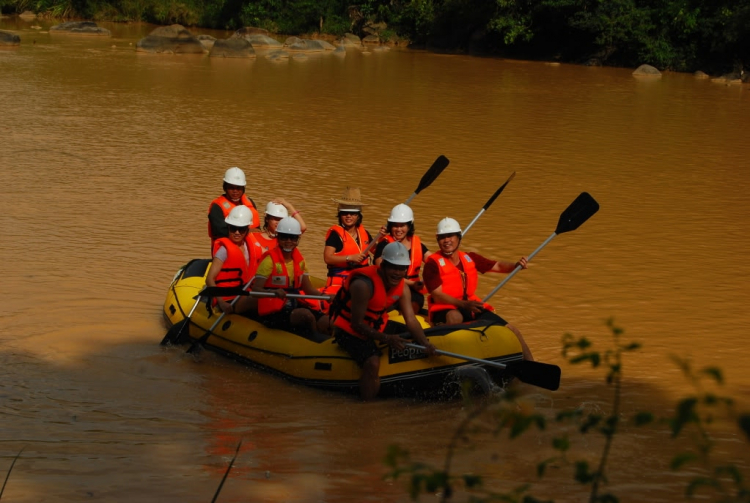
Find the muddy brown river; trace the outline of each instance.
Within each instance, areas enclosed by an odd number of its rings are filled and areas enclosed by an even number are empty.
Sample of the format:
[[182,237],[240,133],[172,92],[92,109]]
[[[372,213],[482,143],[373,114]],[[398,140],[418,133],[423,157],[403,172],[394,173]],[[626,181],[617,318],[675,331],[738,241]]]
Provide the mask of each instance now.
[[[750,114],[750,89],[668,72],[655,81],[633,78],[630,69],[584,67],[404,51],[312,55],[305,60],[221,60],[199,57],[136,54],[134,44],[154,27],[106,24],[113,38],[50,35],[48,20],[25,21],[4,17],[0,27],[21,35],[20,48],[0,50],[0,249],[4,295],[0,317],[0,476],[22,449],[2,496],[13,502],[134,501],[209,502],[240,440],[243,445],[218,502],[408,502],[405,480],[384,480],[386,448],[396,443],[420,460],[441,465],[449,437],[471,408],[459,400],[438,402],[398,399],[361,403],[354,397],[305,388],[204,351],[196,360],[179,348],[162,348],[162,305],[173,274],[189,259],[209,256],[205,214],[227,167],[240,166],[249,177],[248,193],[260,207],[276,196],[289,199],[303,214],[309,228],[299,245],[313,274],[326,274],[322,256],[325,231],[335,220],[335,203],[346,185],[360,185],[365,203],[365,225],[376,230],[394,205],[405,200],[438,154],[450,158],[450,167],[413,201],[417,231],[432,250],[435,225],[447,215],[466,225],[514,170],[517,176],[465,237],[463,249],[510,261],[532,252],[554,231],[559,215],[582,190],[594,195],[602,209],[578,230],[558,236],[492,299],[500,314],[520,328],[538,360],[562,366],[563,378],[559,392],[524,387],[525,400],[549,419],[563,409],[609,412],[613,396],[600,371],[567,364],[560,351],[563,333],[587,337],[602,351],[612,346],[605,320],[611,317],[626,330],[622,340],[644,344],[624,359],[623,418],[645,408],[665,416],[680,397],[696,392],[670,357],[688,358],[694,367],[720,366],[727,382],[720,392],[735,397],[741,410],[750,410],[750,352],[747,341],[750,265],[750,182],[747,119]],[[535,464],[551,454],[550,443],[558,429],[516,439],[482,437],[456,455],[456,470],[483,475],[489,487],[502,491],[530,482],[536,496],[562,502],[582,501],[587,493],[563,467],[537,480]],[[672,472],[667,463],[688,441],[671,441],[664,429],[627,427],[614,440],[607,488],[625,502],[682,500],[687,479],[700,471]],[[748,439],[720,420],[715,427],[717,461],[731,461],[749,477]],[[595,461],[602,445],[597,436],[575,437],[574,455]],[[487,294],[503,277],[481,277],[478,294]]]

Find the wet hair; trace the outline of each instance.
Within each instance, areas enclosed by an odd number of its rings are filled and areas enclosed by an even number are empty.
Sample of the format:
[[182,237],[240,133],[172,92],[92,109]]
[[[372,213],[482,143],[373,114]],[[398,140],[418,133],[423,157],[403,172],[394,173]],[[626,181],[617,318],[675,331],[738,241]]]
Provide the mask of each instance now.
[[[412,237],[415,233],[415,226],[413,221],[409,221],[411,222],[408,222],[409,230],[407,231],[407,235],[408,237]],[[387,233],[390,234],[391,232],[392,227],[395,222],[390,222],[390,220],[387,224]]]
[[[359,211],[357,220],[354,227],[358,227],[357,228],[361,226],[363,219],[363,215],[361,211],[360,213]],[[341,211],[340,209],[337,213],[338,222],[341,227],[344,227],[341,216]],[[346,210],[343,211],[346,212]]]

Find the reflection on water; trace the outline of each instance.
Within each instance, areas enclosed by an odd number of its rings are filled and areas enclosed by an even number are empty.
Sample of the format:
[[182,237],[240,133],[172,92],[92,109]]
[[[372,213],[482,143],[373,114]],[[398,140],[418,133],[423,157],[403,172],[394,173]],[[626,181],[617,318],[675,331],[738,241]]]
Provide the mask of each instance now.
[[[514,170],[518,175],[464,239],[463,248],[509,260],[533,252],[555,229],[560,212],[584,189],[598,199],[602,210],[578,230],[557,237],[492,299],[500,312],[522,330],[539,360],[562,365],[560,338],[565,331],[590,338],[602,349],[611,341],[602,321],[611,315],[644,350],[625,359],[625,414],[648,406],[665,413],[676,397],[691,391],[667,356],[691,356],[696,366],[717,365],[725,369],[730,391],[746,405],[750,381],[744,369],[750,353],[744,341],[750,239],[740,226],[749,217],[747,160],[750,150],[743,127],[749,103],[747,86],[725,86],[669,72],[657,81],[638,81],[625,69],[589,68],[395,51],[365,55],[350,49],[344,59],[321,53],[303,61],[233,61],[138,54],[131,47],[150,27],[109,25],[113,38],[59,37],[31,29],[29,23],[3,17],[0,28],[19,32],[22,46],[0,52],[0,192],[1,256],[6,290],[0,338],[3,456],[8,462],[25,445],[6,490],[18,501],[77,501],[86,496],[113,500],[177,501],[210,499],[240,439],[244,444],[221,501],[409,501],[400,483],[382,482],[386,446],[398,442],[418,458],[439,462],[455,422],[466,414],[461,403],[417,403],[395,400],[371,404],[302,388],[204,353],[198,364],[178,350],[162,351],[161,303],[172,275],[186,260],[209,254],[205,211],[221,189],[222,171],[237,164],[249,175],[249,193],[260,207],[274,197],[285,197],[303,212],[309,228],[300,245],[314,274],[323,276],[322,247],[325,231],[335,219],[333,198],[347,185],[360,184],[366,204],[364,225],[375,231],[395,204],[405,201],[438,154],[452,161],[440,178],[413,201],[417,231],[431,248],[436,221],[450,215],[466,225]],[[684,482],[664,468],[672,448],[654,432],[626,431],[613,460],[613,491],[624,500],[672,501]],[[489,475],[491,484],[507,488],[522,480],[537,483],[530,466],[545,456],[551,432],[504,444],[487,441],[457,459],[459,468]],[[594,372],[563,365],[563,388],[554,394],[529,389],[530,398],[549,418],[564,407],[607,407],[611,395]],[[559,501],[579,501],[581,489],[554,473],[537,487]],[[502,278],[482,277],[479,294],[489,292]],[[592,456],[598,446],[592,438],[579,444]]]

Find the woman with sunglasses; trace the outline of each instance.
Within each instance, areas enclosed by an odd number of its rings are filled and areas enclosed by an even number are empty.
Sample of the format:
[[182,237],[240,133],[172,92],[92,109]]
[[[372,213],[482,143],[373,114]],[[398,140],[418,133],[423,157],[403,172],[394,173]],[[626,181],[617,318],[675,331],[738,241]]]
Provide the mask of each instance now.
[[243,205],[249,208],[253,218],[254,227],[259,226],[259,216],[255,205],[253,201],[245,195],[246,179],[244,172],[239,167],[231,167],[225,173],[223,183],[224,194],[211,202],[208,212],[208,233],[211,240],[212,252],[216,238],[228,237],[227,226],[225,220],[233,208]]
[[[214,243],[213,258],[206,279],[207,286],[230,287],[242,287],[248,284],[254,276],[261,253],[259,247],[248,244],[249,230],[253,223],[253,217],[251,211],[243,204],[232,209],[225,220],[229,236],[216,239]],[[241,313],[256,309],[258,299],[242,296],[232,305],[233,297],[229,297],[214,299],[213,304],[218,306],[223,313]]]
[[304,299],[287,299],[287,293],[303,293],[309,295],[321,295],[311,283],[304,257],[297,248],[302,231],[298,221],[290,217],[285,217],[278,222],[276,238],[279,246],[272,248],[265,254],[258,267],[253,285],[253,291],[260,292],[273,291],[276,297],[262,297],[258,299],[258,307],[259,321],[269,328],[282,329],[300,329],[310,334],[317,332],[328,333],[328,316],[321,311],[318,302]]
[[[372,240],[372,236],[362,225],[363,216],[361,210],[364,205],[361,201],[360,189],[355,187],[346,187],[343,197],[332,200],[338,204],[338,224],[331,227],[327,232],[324,253],[324,260],[327,265],[328,271],[326,285],[321,291],[325,294],[334,294],[340,289],[349,274],[352,270],[370,265],[370,256],[365,251]],[[385,235],[381,230],[377,237],[381,238]]]
[[291,204],[284,199],[280,198],[269,202],[266,205],[262,232],[253,234],[259,244],[265,252],[277,245],[277,241],[276,236],[278,223],[284,218],[290,216],[299,222],[302,234],[306,231],[306,225],[299,211],[294,208]]
[[375,264],[379,265],[382,261],[382,254],[386,245],[393,242],[401,242],[409,252],[410,264],[405,277],[405,283],[410,289],[413,311],[418,314],[423,306],[427,291],[420,277],[420,272],[423,264],[427,258],[431,254],[415,233],[414,220],[414,214],[410,207],[404,204],[399,204],[393,208],[387,222],[385,238],[378,243],[374,254]]

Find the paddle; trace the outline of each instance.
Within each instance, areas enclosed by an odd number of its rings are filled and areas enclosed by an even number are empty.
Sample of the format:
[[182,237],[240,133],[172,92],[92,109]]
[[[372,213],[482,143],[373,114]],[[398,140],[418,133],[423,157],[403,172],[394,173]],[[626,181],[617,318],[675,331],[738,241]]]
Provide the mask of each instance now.
[[[556,230],[532,253],[527,257],[528,262],[557,235],[577,229],[581,225],[599,210],[599,204],[595,201],[591,195],[586,192],[582,192],[563,212],[560,216]],[[486,303],[495,293],[517,273],[522,268],[519,264],[508,276],[481,301]]]
[[515,170],[504,184],[499,188],[485,204],[479,212],[470,223],[462,232],[462,237],[465,236],[468,231],[485,211],[493,204],[495,200],[500,194],[508,184],[515,176]]
[[[276,295],[273,291],[264,292],[248,291],[238,287],[206,287],[201,293],[202,296],[211,297],[245,296],[266,297],[271,297]],[[309,295],[288,293],[287,298],[295,298],[319,300],[331,301],[331,297],[327,295]]]
[[207,288],[204,288],[198,295],[195,303],[186,318],[172,326],[165,335],[160,344],[163,346],[169,343],[175,344],[179,341],[183,330],[190,322],[192,316]]
[[[226,314],[223,311],[221,314],[209,329],[205,332],[203,336],[194,342],[185,353],[192,354],[209,338],[213,331]],[[202,292],[202,296],[209,296],[206,292],[210,293],[213,289],[217,289],[220,291],[232,290],[232,288],[212,287],[206,287]],[[247,288],[251,286],[255,278],[251,278],[241,289],[242,292],[245,292]],[[231,301],[230,305],[233,307],[243,294],[236,294],[235,298]],[[214,296],[226,296],[220,294],[218,295],[211,295]]]
[[[426,173],[422,177],[417,188],[407,200],[404,204],[408,205],[420,192],[430,186],[439,175],[443,172],[450,162],[444,155],[440,155],[433,163]],[[374,249],[377,244],[377,241],[373,239],[363,253],[366,255],[370,253]]]
[[[525,360],[521,360],[505,364],[498,362],[476,358],[436,349],[436,353],[447,356],[491,366],[505,370],[510,374],[516,377],[523,382],[546,389],[554,391],[559,389],[561,371],[559,367],[555,365],[532,361]],[[405,343],[406,346],[416,349],[425,350],[423,346],[412,343]]]

